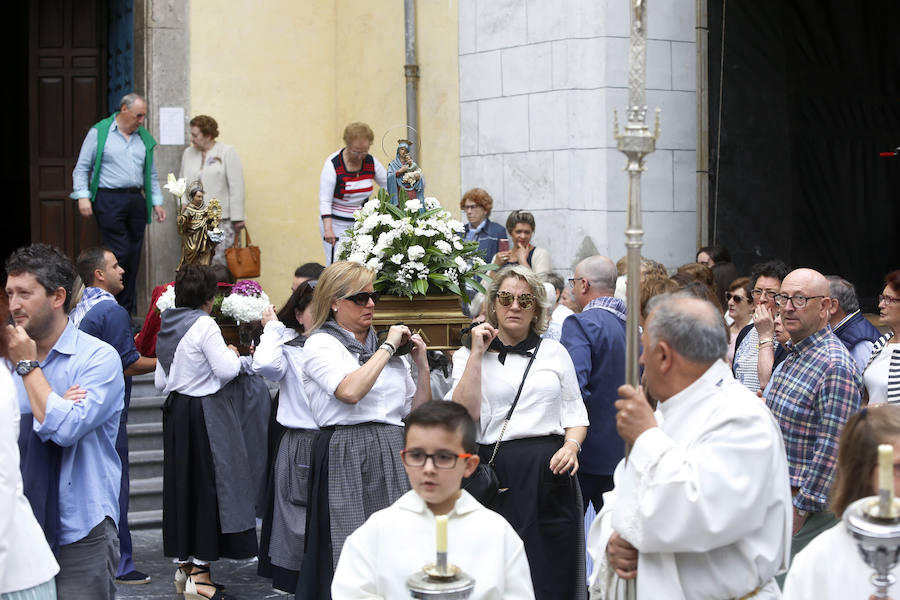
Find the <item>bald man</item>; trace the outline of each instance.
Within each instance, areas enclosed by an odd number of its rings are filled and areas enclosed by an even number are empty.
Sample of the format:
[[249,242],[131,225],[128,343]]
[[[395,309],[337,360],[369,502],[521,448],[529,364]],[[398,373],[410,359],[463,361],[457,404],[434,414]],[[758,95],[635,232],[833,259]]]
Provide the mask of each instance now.
[[828,281],[824,275],[812,269],[797,269],[787,275],[774,299],[780,308],[783,327],[791,338],[787,345],[789,353],[781,369],[775,376],[766,402],[778,421],[784,437],[790,471],[794,510],[792,556],[798,552],[816,535],[838,522],[826,509],[835,470],[839,436],[844,423],[861,405],[861,383],[851,357],[843,344],[828,326],[832,304]]
[[560,340],[572,358],[584,402],[588,411],[590,424],[581,454],[578,475],[585,511],[590,501],[598,512],[603,507],[602,495],[613,488],[613,471],[624,455],[624,442],[616,431],[614,403],[617,397],[617,389],[624,383],[626,338],[625,333],[625,303],[614,296],[617,274],[616,265],[606,256],[594,255],[583,260],[576,265],[572,282],[573,295],[581,312],[567,316],[563,323]]
[[[638,598],[747,598],[773,600],[781,597],[773,576],[786,567],[791,537],[791,502],[787,464],[781,434],[772,415],[753,393],[733,378],[724,357],[728,343],[727,331],[718,308],[706,300],[675,293],[654,297],[643,333],[641,363],[644,367],[644,386],[637,390],[627,384],[618,389],[616,424],[620,436],[633,447],[630,455],[615,470],[615,489],[604,497],[605,505],[592,526],[587,546],[596,564],[591,579],[591,599],[617,598],[623,581],[638,576]],[[656,414],[650,409],[643,389],[659,401]]]

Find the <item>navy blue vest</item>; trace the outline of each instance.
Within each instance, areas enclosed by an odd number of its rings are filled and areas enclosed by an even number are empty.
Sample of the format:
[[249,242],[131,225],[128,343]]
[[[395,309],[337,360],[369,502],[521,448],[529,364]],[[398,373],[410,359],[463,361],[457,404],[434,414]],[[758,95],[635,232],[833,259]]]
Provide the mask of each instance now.
[[835,335],[839,338],[849,351],[860,342],[865,341],[876,342],[882,335],[858,310],[845,322],[841,326],[834,330]]

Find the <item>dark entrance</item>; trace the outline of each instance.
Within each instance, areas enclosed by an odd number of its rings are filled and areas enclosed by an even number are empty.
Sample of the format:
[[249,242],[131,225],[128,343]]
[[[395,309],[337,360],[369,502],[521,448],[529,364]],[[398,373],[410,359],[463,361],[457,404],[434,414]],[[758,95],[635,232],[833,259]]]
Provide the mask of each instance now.
[[[885,273],[900,266],[897,233],[900,228],[900,158],[879,158],[879,152],[900,147],[900,48],[895,37],[900,18],[900,3],[887,0],[858,3],[838,0],[763,2],[709,0],[710,146],[710,239],[729,247],[741,272],[760,259],[778,257],[793,266],[809,266],[828,274],[840,274],[856,284],[865,310],[872,310]],[[723,26],[724,21],[724,70],[720,80]],[[721,137],[716,129],[721,108]]]

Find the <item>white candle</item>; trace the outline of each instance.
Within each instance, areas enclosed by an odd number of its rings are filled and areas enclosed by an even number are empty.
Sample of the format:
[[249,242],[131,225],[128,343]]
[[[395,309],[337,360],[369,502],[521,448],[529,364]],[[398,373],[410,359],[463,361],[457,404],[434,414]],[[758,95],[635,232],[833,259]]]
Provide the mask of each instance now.
[[894,487],[893,470],[893,446],[889,444],[879,444],[878,449],[879,513],[879,517],[884,518],[892,518],[893,509]]
[[448,519],[447,515],[440,515],[435,517],[436,523],[436,551],[439,553],[447,553],[447,531]]

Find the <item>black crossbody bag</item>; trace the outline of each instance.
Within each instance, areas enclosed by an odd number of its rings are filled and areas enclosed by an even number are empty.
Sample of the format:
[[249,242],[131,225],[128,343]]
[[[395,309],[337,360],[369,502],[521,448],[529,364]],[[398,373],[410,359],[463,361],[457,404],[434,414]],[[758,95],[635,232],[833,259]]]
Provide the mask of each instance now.
[[540,347],[541,339],[539,339],[528,362],[514,400],[507,414],[497,441],[495,445],[490,459],[487,463],[481,462],[471,476],[463,480],[462,488],[485,506],[489,506],[497,496],[500,488],[500,482],[493,465],[502,439],[520,396],[529,371]]

